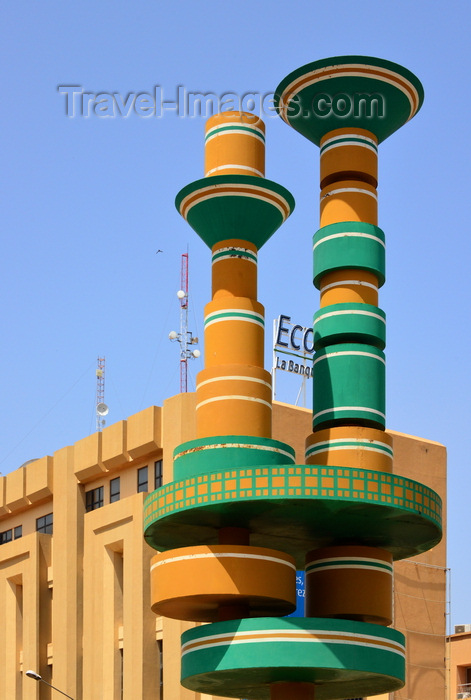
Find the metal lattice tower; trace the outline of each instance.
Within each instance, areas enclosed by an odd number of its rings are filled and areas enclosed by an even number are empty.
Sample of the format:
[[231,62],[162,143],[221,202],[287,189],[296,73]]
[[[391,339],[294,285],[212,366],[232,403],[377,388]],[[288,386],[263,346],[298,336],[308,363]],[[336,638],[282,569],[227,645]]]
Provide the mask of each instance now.
[[[183,253],[181,260],[181,291],[179,292],[180,304],[180,387],[180,392],[187,392],[188,352],[188,257],[188,253]],[[185,295],[180,295],[182,291]]]
[[200,356],[200,352],[198,349],[190,350],[188,346],[198,344],[198,338],[193,336],[191,331],[188,330],[188,316],[189,298],[188,283],[189,261],[189,253],[183,253],[181,261],[181,288],[176,294],[180,301],[180,332],[170,331],[169,338],[173,341],[177,340],[180,344],[180,392],[185,394],[188,390],[188,359],[193,359]]
[[96,388],[96,430],[101,431],[105,424],[104,416],[108,414],[108,407],[104,402],[105,380],[105,357],[98,357],[97,362],[96,377],[97,381]]

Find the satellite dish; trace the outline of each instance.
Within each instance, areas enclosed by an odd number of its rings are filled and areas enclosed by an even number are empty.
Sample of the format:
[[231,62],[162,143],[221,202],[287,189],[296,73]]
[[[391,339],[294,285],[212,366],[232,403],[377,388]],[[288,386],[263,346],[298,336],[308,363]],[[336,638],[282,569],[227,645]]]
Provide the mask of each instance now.
[[101,416],[106,416],[109,412],[109,407],[104,403],[98,403],[96,407],[96,413]]

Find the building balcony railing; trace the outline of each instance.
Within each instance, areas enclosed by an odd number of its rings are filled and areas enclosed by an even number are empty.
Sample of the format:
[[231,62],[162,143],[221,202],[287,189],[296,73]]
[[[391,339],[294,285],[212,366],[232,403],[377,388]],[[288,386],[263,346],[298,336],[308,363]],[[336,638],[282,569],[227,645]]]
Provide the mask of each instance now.
[[457,700],[461,700],[465,698],[471,698],[471,683],[467,683],[469,684],[462,684],[458,685],[457,690]]

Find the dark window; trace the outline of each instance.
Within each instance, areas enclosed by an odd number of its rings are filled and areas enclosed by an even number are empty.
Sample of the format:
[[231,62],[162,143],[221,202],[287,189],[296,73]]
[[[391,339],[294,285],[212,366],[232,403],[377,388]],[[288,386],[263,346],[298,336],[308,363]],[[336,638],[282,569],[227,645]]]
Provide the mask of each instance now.
[[3,532],[0,532],[0,544],[3,544],[12,541],[12,529]]
[[160,689],[159,696],[159,700],[163,700],[163,640],[157,640],[157,645],[159,657],[159,683]]
[[102,486],[86,492],[86,511],[89,512],[102,507],[104,504],[104,487]]
[[137,472],[137,492],[148,492],[148,467],[146,466],[141,468]]
[[163,460],[159,460],[155,462],[155,481],[154,488],[157,489],[161,487],[162,486],[163,476]]
[[53,514],[51,513],[36,519],[36,531],[45,534],[53,534]]
[[22,526],[20,525],[14,528],[14,539],[17,539],[22,537]]
[[116,478],[110,480],[110,503],[121,500],[120,499],[120,477],[116,477]]

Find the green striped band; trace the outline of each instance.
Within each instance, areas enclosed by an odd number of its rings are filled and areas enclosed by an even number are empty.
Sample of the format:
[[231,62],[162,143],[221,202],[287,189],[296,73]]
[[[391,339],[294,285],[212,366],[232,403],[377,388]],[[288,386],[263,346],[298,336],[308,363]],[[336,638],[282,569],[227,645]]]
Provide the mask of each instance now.
[[293,464],[225,469],[225,463],[221,463],[219,471],[203,473],[166,484],[147,496],[144,503],[144,529],[146,541],[158,551],[193,545],[217,543],[219,529],[229,523],[235,527],[246,527],[249,521],[254,543],[258,546],[281,550],[295,557],[298,569],[304,568],[306,552],[330,545],[345,545],[345,534],[358,545],[372,546],[389,551],[395,560],[420,554],[438,543],[441,538],[441,498],[425,485],[391,473],[367,469],[318,465]]
[[[349,315],[365,316],[377,319],[385,325],[385,314],[377,307],[371,307],[370,305],[362,304],[354,305],[359,308],[352,308],[354,304],[340,304],[323,308],[315,314],[314,321],[315,325],[329,317]],[[377,310],[375,311],[371,311],[367,310],[368,306]],[[334,306],[343,307],[342,309],[339,308],[335,309]]]
[[241,124],[237,122],[231,122],[221,126],[216,126],[208,130],[205,137],[205,144],[214,137],[223,134],[246,134],[257,138],[265,144],[265,136],[262,130],[256,127]]
[[405,675],[405,638],[399,631],[374,624],[347,620],[312,618],[270,618],[266,617],[213,623],[185,631],[182,636],[182,656],[181,677],[183,686],[197,692],[234,697],[268,698],[270,683],[301,681],[315,684],[316,696],[321,700],[342,696],[362,697],[397,690],[403,686]]
[[381,453],[393,458],[393,450],[388,444],[373,440],[367,440],[351,438],[347,439],[338,438],[324,441],[311,445],[306,451],[306,458],[316,454],[341,450],[359,449]]
[[381,571],[392,575],[393,571],[393,565],[379,559],[374,559],[363,557],[332,557],[314,561],[314,562],[307,564],[305,570],[308,575],[315,572],[337,569],[367,569],[377,571]]
[[371,345],[355,343],[343,343],[321,348],[315,355],[313,364],[314,374],[313,426],[317,429],[321,424],[327,427],[337,422],[352,421],[352,424],[367,425],[384,429],[385,425],[385,357],[382,351]]
[[328,345],[344,342],[352,342],[370,344],[382,350],[386,343],[386,317],[384,311],[374,305],[359,303],[340,303],[320,308],[315,314],[313,322],[314,340],[314,348],[317,350]]
[[251,312],[239,309],[227,309],[225,310],[212,312],[205,317],[204,324],[205,329],[215,323],[227,321],[243,321],[253,323],[263,328],[264,328],[264,319],[262,315],[255,312]]
[[234,258],[239,258],[257,264],[258,257],[256,253],[249,249],[244,248],[240,247],[224,247],[216,250],[212,256],[212,264],[222,260]]
[[314,265],[314,284],[319,290],[322,277],[328,273],[343,269],[361,269],[371,272],[377,277],[379,286],[383,286],[385,279],[385,237],[383,232],[379,227],[363,222],[340,222],[323,227],[314,234],[313,241]]
[[272,466],[294,464],[295,460],[295,452],[288,444],[268,438],[260,438],[249,436],[241,436],[228,435],[199,439],[186,442],[178,446],[174,451],[174,479],[181,479],[200,474],[216,471],[222,468],[227,469],[235,469],[252,467],[257,465]]
[[377,153],[378,151],[377,145],[374,139],[356,134],[343,134],[343,135],[327,139],[320,148],[320,154],[321,156],[327,151],[333,148],[344,146],[357,146],[364,147]]

